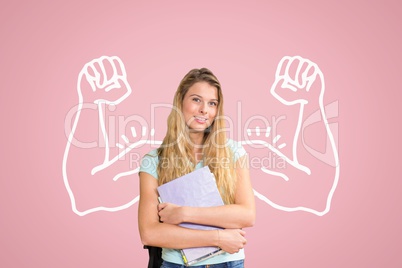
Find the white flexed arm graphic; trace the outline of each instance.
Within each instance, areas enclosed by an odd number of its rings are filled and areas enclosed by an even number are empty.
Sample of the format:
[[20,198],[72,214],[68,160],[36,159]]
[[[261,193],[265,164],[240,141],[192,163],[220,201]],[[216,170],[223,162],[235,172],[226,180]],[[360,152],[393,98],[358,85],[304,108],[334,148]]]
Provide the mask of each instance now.
[[[124,200],[114,201],[115,188],[123,190],[131,186],[130,181],[115,183],[118,179],[138,173],[138,168],[126,170],[128,165],[121,165],[118,160],[124,159],[127,153],[142,144],[151,142],[143,138],[146,133],[146,128],[142,128],[140,140],[132,142],[123,134],[122,139],[130,145],[125,147],[120,144],[115,145],[121,149],[117,156],[111,157],[110,150],[111,146],[105,124],[106,119],[104,115],[107,108],[118,106],[131,94],[132,90],[127,80],[127,74],[123,63],[119,57],[102,56],[85,64],[78,77],[77,88],[79,100],[65,150],[62,167],[64,183],[70,197],[72,209],[75,213],[81,216],[97,211],[116,211],[124,209],[138,201],[138,195],[130,196]],[[101,204],[103,201],[94,201],[90,208],[79,209],[77,203],[77,195],[78,191],[82,199],[88,198],[111,199],[110,204]],[[89,136],[97,142],[81,143],[76,137],[80,135]],[[95,197],[85,197],[84,189],[92,194],[98,189],[104,192]],[[100,187],[107,187],[110,191],[110,197],[105,197],[105,191]],[[138,138],[135,130],[132,126],[131,130],[133,134],[131,138]],[[109,170],[110,175],[98,174]]]
[[[287,106],[298,105],[299,109],[298,119],[295,128],[291,155],[287,156],[280,151],[280,146],[275,146],[261,139],[255,140],[248,140],[242,144],[258,144],[263,145],[268,149],[290,164],[289,168],[280,172],[271,170],[263,167],[260,169],[266,173],[284,179],[287,183],[291,183],[294,179],[311,180],[312,171],[322,170],[323,169],[328,170],[323,177],[315,178],[319,180],[328,180],[329,188],[327,192],[325,203],[325,207],[321,210],[303,206],[297,205],[292,206],[279,204],[260,192],[265,190],[259,189],[260,193],[255,190],[255,195],[262,200],[274,207],[281,210],[288,211],[306,211],[321,216],[327,213],[330,209],[331,201],[339,179],[339,159],[337,150],[337,146],[330,128],[323,99],[325,89],[324,78],[323,74],[316,64],[299,56],[291,57],[286,56],[279,62],[275,76],[275,80],[271,88],[270,93],[283,104]],[[323,155],[313,151],[305,144],[303,131],[307,126],[306,122],[311,114],[313,110],[320,118],[319,122],[322,129],[322,135],[326,135],[328,145],[326,149],[326,157],[320,157]],[[299,158],[299,153],[300,147],[316,157],[310,158],[308,164]],[[286,173],[291,169],[300,171],[296,178],[290,178]],[[273,144],[277,141],[274,139]],[[279,134],[276,138],[280,138]],[[317,176],[317,172],[313,175]]]

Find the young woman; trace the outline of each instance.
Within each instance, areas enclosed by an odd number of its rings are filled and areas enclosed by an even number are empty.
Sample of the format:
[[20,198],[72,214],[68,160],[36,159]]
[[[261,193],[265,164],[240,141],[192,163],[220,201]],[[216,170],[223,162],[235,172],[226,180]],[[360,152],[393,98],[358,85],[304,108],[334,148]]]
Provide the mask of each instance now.
[[[226,252],[198,263],[194,267],[216,267],[210,265],[223,264],[218,267],[244,267],[244,247],[246,243],[245,234],[242,228],[253,226],[255,219],[255,207],[254,196],[250,180],[247,155],[243,147],[232,140],[226,138],[225,125],[225,119],[223,113],[223,97],[220,83],[213,73],[205,68],[191,70],[182,80],[174,97],[173,108],[168,118],[168,126],[167,133],[160,148],[152,151],[142,159],[140,171],[139,231],[143,245],[162,247],[163,267],[185,267],[180,253],[177,249],[208,246],[218,246]],[[157,187],[207,164],[216,179],[217,185],[225,204],[221,206],[204,208],[179,206],[168,203],[158,204],[158,198]],[[220,230],[195,230],[177,226],[183,222],[188,222],[225,228]]]

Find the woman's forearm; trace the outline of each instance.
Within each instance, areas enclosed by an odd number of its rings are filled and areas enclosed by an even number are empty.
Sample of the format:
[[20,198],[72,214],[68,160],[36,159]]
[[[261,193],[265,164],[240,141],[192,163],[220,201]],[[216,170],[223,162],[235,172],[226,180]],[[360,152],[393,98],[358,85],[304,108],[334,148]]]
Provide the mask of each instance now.
[[250,227],[254,225],[255,221],[255,212],[254,208],[242,205],[232,204],[230,205],[221,206],[215,207],[182,207],[183,212],[183,222],[188,222],[206,225],[210,225],[225,228],[241,228]]
[[215,246],[219,246],[219,235],[217,230],[199,230],[191,229],[165,223],[156,223],[144,228],[140,228],[140,234],[143,245],[148,245],[176,249],[180,249],[194,247]]

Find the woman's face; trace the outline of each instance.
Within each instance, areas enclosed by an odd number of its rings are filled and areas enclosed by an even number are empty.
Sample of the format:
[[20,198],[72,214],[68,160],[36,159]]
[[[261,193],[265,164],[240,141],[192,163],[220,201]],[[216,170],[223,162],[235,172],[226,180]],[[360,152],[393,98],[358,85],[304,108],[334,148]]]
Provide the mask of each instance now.
[[218,110],[218,95],[217,88],[211,85],[206,82],[197,82],[189,88],[183,100],[183,113],[186,124],[190,130],[197,132],[204,132],[213,122],[217,114]]

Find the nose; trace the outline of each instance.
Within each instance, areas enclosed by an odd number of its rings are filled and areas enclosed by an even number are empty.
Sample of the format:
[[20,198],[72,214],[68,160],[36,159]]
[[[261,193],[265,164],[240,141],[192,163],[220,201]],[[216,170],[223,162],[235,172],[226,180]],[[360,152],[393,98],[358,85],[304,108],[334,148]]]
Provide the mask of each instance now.
[[208,112],[208,104],[206,103],[202,103],[200,106],[200,113],[203,114],[207,114]]

